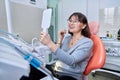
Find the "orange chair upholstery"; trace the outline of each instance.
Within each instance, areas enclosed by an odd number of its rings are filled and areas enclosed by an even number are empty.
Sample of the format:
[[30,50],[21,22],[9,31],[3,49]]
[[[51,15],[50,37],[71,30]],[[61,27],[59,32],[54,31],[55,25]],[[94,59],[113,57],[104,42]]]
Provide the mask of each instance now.
[[[91,25],[89,26],[92,32],[92,28],[93,30],[92,34],[91,32],[92,36],[91,34],[91,38],[93,41],[93,48],[92,49],[93,55],[88,63],[86,68],[84,72],[84,75],[87,75],[93,70],[101,68],[104,66],[106,58],[106,53],[104,45],[102,41],[99,37],[99,36],[96,35],[98,31],[98,29],[96,28],[94,28],[99,26],[93,26],[93,23],[91,27]],[[96,29],[97,31],[94,30]]]
[[92,22],[89,22],[89,26],[91,34],[97,35],[97,34],[99,31],[99,26],[98,22],[94,21],[90,21]]

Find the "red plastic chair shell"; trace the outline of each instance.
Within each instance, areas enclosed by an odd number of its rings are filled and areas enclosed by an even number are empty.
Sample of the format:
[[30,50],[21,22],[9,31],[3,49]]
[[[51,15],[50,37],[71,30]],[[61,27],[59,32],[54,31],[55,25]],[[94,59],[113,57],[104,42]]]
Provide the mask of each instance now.
[[90,60],[84,72],[84,75],[88,75],[92,70],[102,68],[104,66],[106,58],[106,53],[104,45],[102,41],[98,36],[93,34],[92,36],[91,34],[91,38],[93,41],[93,48],[92,49],[93,55]]

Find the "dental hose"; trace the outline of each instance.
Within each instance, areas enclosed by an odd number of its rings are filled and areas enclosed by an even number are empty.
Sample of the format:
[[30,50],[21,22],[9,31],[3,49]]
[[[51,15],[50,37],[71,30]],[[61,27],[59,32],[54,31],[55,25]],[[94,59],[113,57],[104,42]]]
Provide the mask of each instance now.
[[53,75],[49,72],[51,71],[49,71],[45,68],[43,66],[43,62],[41,61],[29,52],[28,52],[24,50],[19,46],[17,46],[17,45],[10,42],[9,43],[10,40],[5,39],[7,38],[1,37],[0,38],[0,42],[4,43],[14,48],[19,52],[23,54],[19,54],[23,56],[25,60],[29,61],[30,64],[37,69],[42,71],[43,72],[48,75],[50,75],[51,79],[54,80]]
[[[43,67],[43,63],[37,58],[33,56],[35,55],[29,54],[29,53],[25,51],[20,49],[20,47],[15,47],[17,50],[24,54],[25,54],[24,59],[30,62],[30,64],[34,67],[39,70],[43,70],[41,71],[48,75],[50,75],[51,79],[54,80],[53,75],[49,72],[51,71],[49,71],[45,68]],[[26,55],[26,53],[27,53],[27,54]]]

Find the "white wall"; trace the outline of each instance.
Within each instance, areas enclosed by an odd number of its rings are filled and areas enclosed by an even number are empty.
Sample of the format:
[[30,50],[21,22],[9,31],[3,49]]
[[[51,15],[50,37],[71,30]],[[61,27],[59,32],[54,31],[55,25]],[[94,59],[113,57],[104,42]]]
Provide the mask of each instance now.
[[87,4],[88,8],[87,10],[88,10],[86,14],[89,16],[87,16],[88,20],[89,21],[93,21],[94,20],[99,22],[99,13],[100,9],[107,8],[115,7],[120,6],[120,0],[88,0],[88,4],[87,2],[88,6]]
[[99,0],[100,8],[100,9],[103,8],[107,8],[120,6],[120,0]]
[[[71,13],[76,12],[76,11],[81,12],[87,16],[88,20],[88,22],[92,21],[96,21],[99,22],[99,17],[100,17],[99,13],[100,9],[114,7],[120,6],[120,0],[60,0],[59,4],[58,7],[59,5],[58,12],[58,30],[65,28],[67,25],[67,20]],[[103,32],[104,27],[99,26],[101,27],[100,29],[100,33],[104,33]],[[114,27],[112,26],[108,27],[110,28],[106,28],[109,29]],[[117,26],[113,28],[115,28],[117,31],[118,27]]]
[[74,12],[81,12],[85,14],[86,16],[87,7],[86,2],[87,4],[87,0],[60,0],[58,6],[58,30],[61,29],[65,28],[67,25],[67,20],[70,15]]
[[45,8],[43,9],[47,8],[47,0],[35,0],[36,2],[34,4],[30,1],[32,0],[10,0],[13,2],[21,3],[27,5],[36,6],[34,7]]
[[87,6],[88,9],[86,10],[88,10],[86,14],[87,14],[88,21],[90,22],[91,21],[95,21],[99,22],[99,0],[88,0],[88,4],[87,2],[88,8]]
[[58,22],[59,27],[58,25],[59,28],[57,29],[61,29],[67,26],[67,20],[68,18],[72,13],[78,11],[76,12],[81,12],[87,16],[88,20],[88,22],[91,21],[99,21],[99,0],[60,0],[59,5],[59,7],[58,12],[59,10],[58,15],[59,15],[58,18],[59,19]]
[[100,1],[99,6],[100,4],[99,11],[103,11],[102,13],[100,12],[98,13],[100,13],[99,16],[100,29],[99,30],[99,36],[105,37],[106,36],[106,32],[108,31],[110,31],[108,32],[112,34],[114,38],[116,38],[118,30],[120,29],[120,21],[119,23],[120,19],[119,18],[120,14],[118,14],[117,10],[115,10],[115,14],[113,16],[111,14],[111,17],[113,17],[114,20],[113,20],[112,24],[105,23],[103,19],[102,20],[104,13],[103,14],[104,11],[103,10],[106,8],[111,8],[120,7],[120,0],[98,0]]

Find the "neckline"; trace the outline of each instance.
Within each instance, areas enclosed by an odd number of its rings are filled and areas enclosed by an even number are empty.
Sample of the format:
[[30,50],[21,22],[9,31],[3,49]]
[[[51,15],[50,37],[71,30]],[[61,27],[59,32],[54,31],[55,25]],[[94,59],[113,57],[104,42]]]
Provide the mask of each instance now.
[[78,42],[82,40],[84,37],[85,36],[81,36],[81,38],[79,38],[76,42],[71,45],[71,41],[72,35],[69,42],[69,48],[72,48],[76,46]]

